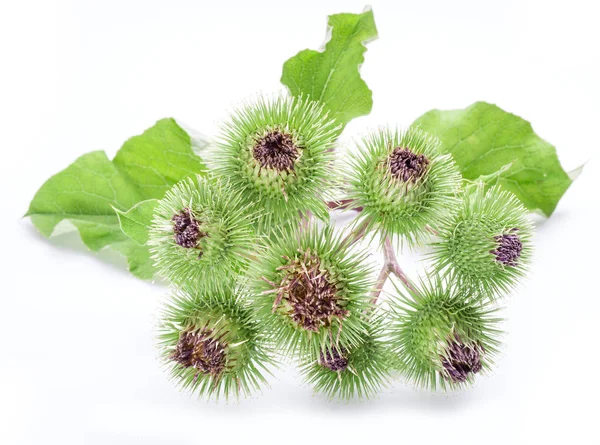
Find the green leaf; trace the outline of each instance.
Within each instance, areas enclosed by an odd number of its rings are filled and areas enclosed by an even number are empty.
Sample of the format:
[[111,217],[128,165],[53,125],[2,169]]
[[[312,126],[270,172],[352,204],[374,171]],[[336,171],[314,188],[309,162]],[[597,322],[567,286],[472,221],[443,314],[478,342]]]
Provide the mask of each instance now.
[[148,231],[153,218],[153,212],[158,202],[157,198],[140,202],[127,211],[125,212],[115,209],[120,225],[121,230],[130,238],[141,245],[145,245],[148,241],[149,233]]
[[[111,162],[103,151],[98,151],[85,154],[64,170],[51,177],[36,193],[25,216],[30,216],[33,223],[45,236],[51,236],[57,224],[64,220],[71,222],[79,232],[82,240],[87,247],[96,252],[109,245],[127,257],[130,271],[139,278],[152,278],[153,270],[148,248],[140,243],[141,236],[137,234],[134,240],[121,231],[119,220],[115,210],[125,212],[144,200],[159,198],[178,181],[190,175],[203,172],[205,168],[200,158],[194,154],[190,138],[173,119],[163,119],[142,134],[129,139]],[[139,208],[130,214],[138,213]]]
[[135,276],[142,279],[148,280],[153,278],[155,274],[155,271],[148,247],[139,245],[127,237],[123,242],[111,244],[111,248],[121,253],[127,260],[130,272]]
[[563,170],[558,159],[555,147],[538,136],[533,130],[529,122],[494,105],[483,102],[478,102],[462,110],[430,110],[413,123],[441,140],[444,150],[452,154],[465,179],[474,180],[483,177],[494,178],[494,182],[515,194],[529,210],[540,210],[547,216],[551,215],[560,199],[572,182],[571,177]]
[[313,100],[317,100],[325,104],[330,113],[340,124],[345,125],[354,118],[369,114],[372,108],[372,92],[360,76],[359,69],[364,60],[365,43],[375,39],[377,34],[372,10],[367,10],[360,14],[338,14],[329,16],[328,24],[331,32],[331,37],[322,52],[306,49],[284,63],[281,81],[294,96],[307,95]]
[[135,136],[126,141],[113,160],[114,165],[129,178],[129,182],[135,186],[142,192],[144,199],[156,198],[161,199],[165,192],[182,179],[189,176],[206,170],[204,163],[193,151],[190,136],[172,119],[162,119],[140,136]]
[[[492,174],[480,175],[476,180],[476,182],[480,182],[489,185],[493,185],[498,184],[503,174],[507,172],[511,167],[513,163],[512,162],[491,173]],[[468,181],[472,184],[474,183]]]

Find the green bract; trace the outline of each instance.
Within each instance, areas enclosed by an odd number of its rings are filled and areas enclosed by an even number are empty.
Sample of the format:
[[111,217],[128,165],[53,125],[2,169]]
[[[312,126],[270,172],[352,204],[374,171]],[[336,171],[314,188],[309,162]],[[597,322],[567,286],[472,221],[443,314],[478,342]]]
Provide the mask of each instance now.
[[169,191],[164,198],[157,203],[150,229],[148,244],[157,269],[160,275],[177,284],[195,285],[201,283],[216,284],[246,269],[255,243],[251,213],[238,194],[231,191],[219,181],[198,177],[180,182]]
[[410,128],[403,131],[386,128],[367,134],[359,145],[357,152],[351,154],[348,168],[345,175],[348,185],[348,197],[354,200],[354,206],[363,207],[356,223],[364,222],[370,231],[385,236],[398,236],[410,245],[421,243],[428,233],[428,228],[435,228],[449,216],[458,203],[456,196],[460,188],[461,177],[450,155],[444,155],[439,152],[439,142],[418,129]]
[[434,259],[434,268],[438,273],[450,275],[452,281],[479,293],[484,298],[494,298],[509,291],[526,272],[530,260],[531,250],[532,224],[525,208],[512,193],[503,190],[498,186],[494,186],[485,191],[485,184],[479,183],[467,187],[460,210],[439,229],[439,241],[434,243],[430,257]]
[[291,221],[299,221],[302,213],[312,212],[323,220],[328,218],[327,210],[323,200],[326,189],[332,184],[333,178],[332,170],[333,144],[339,133],[339,127],[319,103],[310,101],[302,97],[294,98],[279,96],[270,99],[259,97],[255,102],[239,108],[222,127],[221,136],[215,155],[216,174],[230,183],[234,191],[241,193],[244,203],[259,215],[258,225],[261,232]]
[[366,254],[348,246],[330,227],[320,228],[312,226],[304,230],[287,231],[276,236],[259,255],[261,259],[250,270],[253,304],[266,329],[283,352],[288,354],[312,352],[317,354],[324,348],[335,346],[346,348],[360,344],[367,325],[363,313],[370,308],[369,293],[372,286],[371,279],[372,269],[365,265]]
[[483,370],[488,370],[493,363],[492,359],[497,352],[501,332],[496,327],[500,320],[494,316],[497,309],[473,300],[471,294],[464,289],[436,278],[427,277],[415,290],[402,291],[397,287],[398,296],[392,300],[390,343],[392,350],[400,359],[400,370],[403,375],[418,386],[434,390],[438,386],[445,390],[458,388],[473,383],[474,375]]
[[365,398],[372,396],[387,385],[394,362],[394,358],[383,337],[384,331],[384,319],[379,315],[370,319],[367,329],[361,336],[361,343],[348,349],[340,348],[325,349],[318,354],[311,353],[304,357],[301,363],[301,371],[306,381],[314,387],[315,391],[322,393],[331,398],[336,397],[343,399],[349,399],[354,397]]
[[209,290],[186,292],[178,292],[172,295],[162,311],[159,328],[158,347],[161,352],[162,360],[172,379],[181,387],[202,396],[212,397],[249,395],[265,382],[264,374],[269,373],[268,367],[272,362],[263,329],[257,324],[245,302],[242,289],[229,285]]

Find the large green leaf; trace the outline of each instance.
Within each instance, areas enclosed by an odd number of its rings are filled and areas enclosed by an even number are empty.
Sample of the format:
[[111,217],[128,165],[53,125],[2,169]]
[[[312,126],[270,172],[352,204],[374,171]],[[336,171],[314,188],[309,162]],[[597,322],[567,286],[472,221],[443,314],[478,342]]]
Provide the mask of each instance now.
[[133,137],[126,141],[113,160],[114,165],[129,178],[130,183],[137,187],[142,193],[144,199],[156,198],[161,199],[165,192],[182,179],[190,175],[205,170],[204,162],[193,152],[190,136],[172,119],[162,119],[141,135]]
[[466,108],[459,110],[431,110],[416,120],[414,124],[440,139],[446,152],[452,153],[464,177],[471,180],[484,176],[493,177],[501,186],[515,194],[529,210],[540,210],[547,216],[551,215],[560,199],[575,178],[565,172],[559,162],[555,147],[538,136],[533,130],[529,122],[494,105],[483,102],[478,102]]
[[127,211],[124,212],[115,208],[118,217],[121,229],[127,236],[141,245],[145,245],[149,238],[149,229],[152,222],[154,209],[159,201],[156,199],[151,199],[140,202]]
[[365,43],[378,37],[372,10],[367,10],[360,14],[338,14],[329,16],[328,24],[330,28],[331,36],[323,51],[304,50],[284,63],[281,82],[288,87],[293,96],[307,95],[313,100],[317,100],[323,103],[340,124],[344,125],[354,118],[370,113],[372,106],[372,92],[360,76],[359,69],[364,60]]
[[53,176],[42,186],[33,198],[26,216],[30,216],[35,226],[46,236],[51,236],[57,224],[64,220],[71,222],[77,229],[85,245],[94,252],[109,246],[126,256],[132,273],[142,278],[150,278],[153,274],[148,248],[137,240],[129,237],[121,230],[119,220],[115,210],[127,211],[143,200],[160,197],[178,181],[188,176],[205,170],[202,160],[194,154],[190,138],[173,119],[163,119],[142,134],[128,140],[111,162],[103,151],[98,151],[85,154],[64,170]]

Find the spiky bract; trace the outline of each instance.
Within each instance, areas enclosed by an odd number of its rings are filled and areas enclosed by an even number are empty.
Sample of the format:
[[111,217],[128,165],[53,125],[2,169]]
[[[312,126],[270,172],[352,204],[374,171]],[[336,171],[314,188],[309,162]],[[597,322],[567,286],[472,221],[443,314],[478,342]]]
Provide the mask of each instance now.
[[325,221],[328,217],[323,195],[333,182],[332,162],[333,158],[333,144],[341,129],[319,103],[300,97],[289,97],[281,95],[273,98],[260,97],[253,103],[249,103],[234,112],[229,121],[222,126],[220,139],[215,155],[216,171],[219,176],[229,182],[235,190],[241,193],[245,202],[260,215],[258,220],[259,232],[267,232],[283,223],[298,222],[301,213],[311,212]]
[[346,400],[354,397],[363,398],[368,398],[382,390],[388,383],[394,362],[394,358],[383,337],[385,331],[383,318],[379,315],[369,320],[367,330],[361,336],[361,344],[347,348],[329,348],[317,354],[311,353],[306,355],[301,361],[301,372],[307,382],[313,386],[316,392],[322,393],[331,398],[338,398]]
[[149,243],[151,254],[160,275],[174,283],[190,285],[201,283],[217,283],[246,269],[255,243],[254,231],[252,225],[252,215],[238,193],[233,192],[219,181],[198,177],[184,180],[174,186],[157,205],[150,230]]
[[401,374],[418,386],[434,390],[438,387],[444,390],[460,388],[472,383],[476,374],[481,370],[488,370],[493,363],[493,359],[497,352],[501,332],[497,326],[501,320],[495,316],[497,309],[488,304],[472,299],[469,291],[436,278],[427,277],[415,290],[401,290],[397,285],[398,296],[391,301],[391,325],[389,343],[392,350],[398,356]]
[[435,228],[451,214],[458,202],[456,196],[460,188],[461,176],[451,156],[440,152],[440,142],[417,128],[412,127],[404,130],[385,128],[370,133],[364,136],[358,147],[358,151],[350,156],[348,168],[345,174],[348,185],[348,197],[354,200],[355,207],[363,207],[356,221],[359,225],[363,220],[368,226],[367,231],[385,236],[396,236],[410,245],[422,243],[428,233],[428,228]]
[[482,298],[493,299],[509,291],[526,272],[530,261],[532,247],[531,242],[533,228],[526,209],[513,194],[495,185],[486,191],[484,183],[476,183],[466,188],[460,210],[439,229],[439,241],[434,244],[430,256],[434,261],[434,269],[441,274],[448,274],[451,280],[464,287],[468,287],[478,292]]
[[316,355],[327,345],[349,348],[361,343],[361,336],[367,326],[363,314],[370,307],[369,292],[372,286],[371,280],[372,268],[365,264],[366,253],[349,246],[329,227],[312,226],[304,230],[281,232],[272,238],[260,255],[262,261],[254,263],[250,270],[253,304],[266,329],[283,352],[290,355],[299,352],[313,351]]
[[163,308],[159,328],[158,344],[163,362],[171,377],[179,386],[202,397],[227,398],[231,396],[249,395],[265,382],[265,373],[269,373],[268,367],[272,362],[270,351],[263,329],[256,322],[241,289],[230,285],[213,287],[209,290],[180,291],[172,295]]

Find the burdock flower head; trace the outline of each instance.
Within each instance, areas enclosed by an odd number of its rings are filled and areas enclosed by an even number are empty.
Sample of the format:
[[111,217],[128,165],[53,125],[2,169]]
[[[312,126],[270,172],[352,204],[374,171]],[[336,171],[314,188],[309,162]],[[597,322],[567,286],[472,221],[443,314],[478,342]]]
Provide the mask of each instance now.
[[319,357],[317,364],[330,370],[331,371],[338,372],[343,371],[347,369],[349,360],[348,359],[349,355],[348,351],[344,348],[334,348],[326,350],[320,352]]
[[218,380],[226,368],[227,360],[227,349],[228,345],[224,342],[221,335],[206,326],[199,328],[194,326],[181,332],[175,350],[170,358],[183,367],[187,368],[191,367],[197,370],[196,377],[200,374],[210,375]]
[[386,386],[389,381],[394,362],[394,358],[383,337],[385,331],[383,318],[381,314],[369,318],[368,325],[365,332],[361,334],[361,344],[347,348],[327,346],[319,354],[307,353],[301,360],[301,372],[307,382],[312,385],[316,392],[322,393],[331,398],[349,399],[354,397],[365,398],[372,396]]
[[411,244],[422,242],[430,229],[435,228],[450,215],[458,203],[457,196],[461,182],[461,176],[451,156],[440,152],[440,142],[417,128],[409,128],[403,131],[396,129],[383,129],[367,134],[359,145],[357,153],[351,155],[348,167],[345,173],[349,198],[353,200],[356,207],[362,207],[357,223],[364,222],[370,231],[386,236],[397,236]]
[[[369,296],[371,268],[364,265],[366,254],[348,246],[330,227],[320,228],[313,226],[306,229],[280,233],[272,239],[260,254],[261,260],[250,270],[254,302],[258,315],[279,346],[287,353],[309,350],[316,354],[320,353],[324,344],[332,344],[336,347],[345,348],[360,343],[360,334],[364,329],[363,312],[370,307]],[[333,363],[334,355],[323,360]]]
[[439,241],[434,244],[431,256],[434,260],[434,266],[437,272],[450,275],[455,282],[478,291],[483,298],[493,299],[509,291],[526,272],[530,260],[531,252],[532,225],[525,208],[512,193],[503,190],[498,186],[493,186],[486,191],[484,184],[478,183],[467,187],[463,203],[458,213],[448,220],[439,230]]
[[445,390],[458,388],[472,383],[476,375],[485,370],[490,368],[493,358],[497,352],[499,331],[497,325],[500,320],[495,316],[496,308],[473,299],[469,291],[437,278],[428,278],[413,290],[403,291],[398,288],[399,297],[392,301],[392,319],[389,340],[392,350],[397,356],[400,362],[399,369],[404,376],[418,386],[435,390],[438,386]]
[[476,343],[467,344],[463,342],[457,334],[454,334],[446,340],[446,346],[441,357],[441,360],[443,369],[442,373],[447,380],[451,380],[455,383],[461,383],[467,381],[471,375],[479,372],[482,369],[481,358],[484,352],[482,348]]
[[159,346],[164,364],[177,384],[201,396],[228,397],[232,395],[237,396],[249,394],[265,381],[264,375],[271,360],[262,329],[258,326],[244,300],[243,290],[232,286],[182,292],[174,294],[163,309],[159,327]]
[[333,144],[341,129],[319,103],[300,98],[278,96],[271,99],[261,97],[254,103],[248,104],[235,112],[229,121],[223,124],[215,160],[217,174],[230,183],[235,191],[241,193],[245,203],[259,215],[258,223],[259,231],[264,232],[282,224],[297,222],[302,213],[311,212],[325,221],[328,217],[323,195],[332,181]]
[[164,277],[177,284],[191,284],[209,281],[216,282],[246,269],[254,242],[251,214],[243,203],[239,195],[231,191],[219,181],[198,177],[184,180],[173,187],[157,205],[150,230],[149,243],[151,253],[159,273]]

